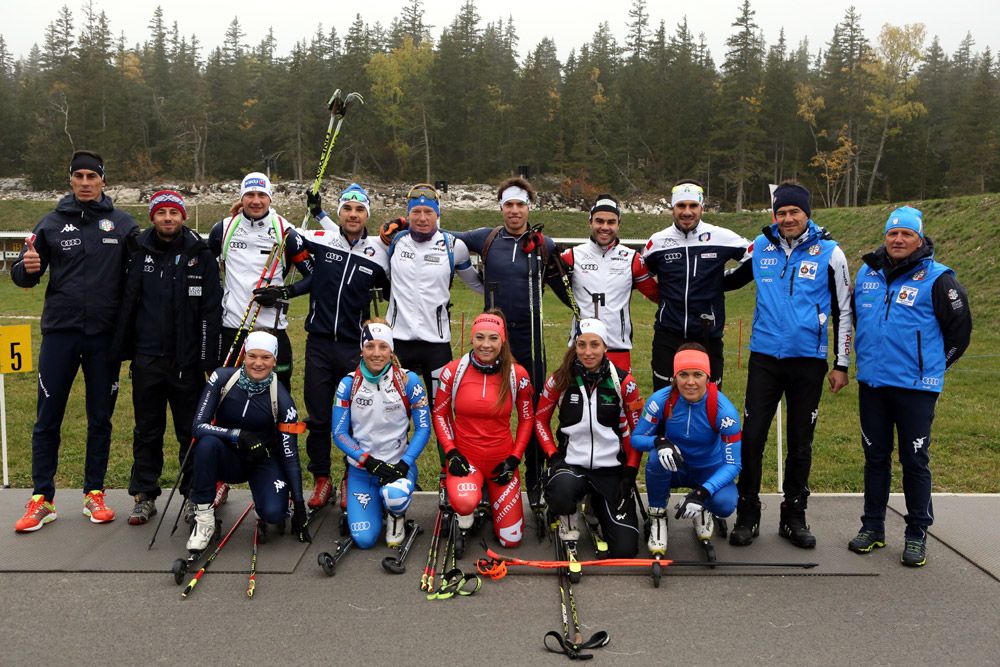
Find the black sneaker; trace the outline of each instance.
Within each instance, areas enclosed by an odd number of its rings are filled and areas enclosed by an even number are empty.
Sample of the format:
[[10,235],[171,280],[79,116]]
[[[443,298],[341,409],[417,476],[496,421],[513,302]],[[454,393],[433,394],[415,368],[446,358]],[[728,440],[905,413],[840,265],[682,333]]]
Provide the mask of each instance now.
[[918,538],[906,538],[905,543],[904,550],[901,556],[901,564],[911,567],[920,567],[926,564],[926,540]]
[[848,549],[853,552],[861,554],[870,553],[873,549],[885,547],[885,537],[883,532],[879,532],[872,530],[862,529],[855,538],[851,539],[848,545]]
[[759,527],[761,511],[760,501],[742,500],[737,509],[737,519],[729,535],[729,543],[734,546],[747,546],[752,544],[754,538],[759,536]]
[[779,534],[790,541],[794,545],[800,548],[809,549],[816,547],[816,539],[812,534],[805,518],[805,499],[798,497],[781,503],[780,509]]

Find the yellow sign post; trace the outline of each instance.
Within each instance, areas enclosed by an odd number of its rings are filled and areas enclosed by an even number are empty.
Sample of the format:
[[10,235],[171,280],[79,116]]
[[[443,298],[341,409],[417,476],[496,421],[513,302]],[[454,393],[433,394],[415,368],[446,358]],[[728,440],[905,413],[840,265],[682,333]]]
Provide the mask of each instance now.
[[8,373],[24,373],[33,371],[32,357],[31,332],[31,325],[16,325],[12,326],[0,326],[0,447],[2,455],[3,488],[9,488],[5,394],[4,375]]

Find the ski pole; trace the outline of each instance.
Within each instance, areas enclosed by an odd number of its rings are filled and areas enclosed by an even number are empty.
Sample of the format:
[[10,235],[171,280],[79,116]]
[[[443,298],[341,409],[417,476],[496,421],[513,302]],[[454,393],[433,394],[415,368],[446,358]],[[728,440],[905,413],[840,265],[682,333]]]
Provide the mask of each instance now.
[[382,288],[372,288],[369,290],[370,298],[370,315],[373,309],[372,319],[380,317],[378,304],[382,299]]
[[[436,544],[440,537],[443,511],[439,507],[435,520],[434,529],[432,534],[426,563],[420,581],[420,591],[429,591],[428,578],[429,573],[433,572],[432,563],[435,557]],[[434,586],[431,582],[430,587]]]
[[[340,89],[337,88],[327,104],[331,112],[327,130],[325,135],[323,148],[315,179],[310,189],[313,194],[317,194],[320,189],[332,151],[340,131],[344,118],[354,102],[364,104],[363,97],[355,91],[342,98]],[[304,229],[307,225],[311,214],[307,210],[301,227]]]
[[[549,631],[543,638],[543,644],[548,652],[561,653],[574,660],[583,660],[592,659],[592,655],[581,652],[585,650],[603,647],[609,643],[610,639],[606,631],[598,631],[585,641],[581,632],[581,625],[572,586],[569,567],[559,567],[558,572],[558,585],[560,596],[560,606],[562,626],[562,635],[557,631]],[[556,558],[568,563],[565,544],[559,536],[557,525],[552,526]],[[557,648],[553,648],[548,642],[551,637],[556,643]]]
[[[192,437],[192,440],[188,447],[182,460],[178,475],[168,496],[167,501],[147,548],[147,550],[151,550],[168,510],[173,497],[178,487],[188,460],[194,447],[195,441]],[[183,510],[183,502],[181,510],[178,514],[171,533],[173,535],[179,523],[180,517]]]
[[[256,320],[256,314],[259,313],[260,305],[258,304],[258,308],[249,327],[246,327],[247,320],[250,315],[251,310],[256,303],[251,289],[251,297],[244,312],[234,340],[230,347],[222,367],[229,367],[230,363],[233,359],[233,354],[238,343],[240,343],[244,331],[251,329]],[[281,261],[275,262],[275,255],[279,248],[279,244],[275,243],[272,248],[266,259],[259,278],[254,289],[260,288],[262,286],[268,286],[273,278],[277,265]],[[242,351],[242,344],[239,350]],[[239,365],[237,361],[234,365]],[[282,239],[282,248],[284,239]],[[266,285],[263,283],[267,281]]]
[[251,502],[224,537],[210,556],[181,593],[181,598],[186,598],[193,590],[214,560],[245,518],[254,507],[254,503]]
[[256,579],[256,567],[258,551],[258,542],[261,525],[261,520],[258,520],[255,525],[252,547],[252,552],[248,585],[246,593],[248,598],[252,598],[255,591]]

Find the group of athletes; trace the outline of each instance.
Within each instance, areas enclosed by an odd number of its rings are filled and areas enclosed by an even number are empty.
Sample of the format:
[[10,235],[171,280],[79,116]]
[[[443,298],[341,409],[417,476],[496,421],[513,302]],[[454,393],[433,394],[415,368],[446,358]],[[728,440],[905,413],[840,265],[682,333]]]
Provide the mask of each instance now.
[[[937,262],[919,210],[904,206],[890,213],[879,248],[866,256],[853,281],[841,247],[812,218],[809,190],[794,182],[783,182],[773,193],[774,222],[752,241],[702,220],[705,191],[693,179],[676,183],[671,194],[673,224],[652,236],[640,252],[620,244],[621,207],[613,195],[601,194],[590,209],[588,241],[564,250],[528,222],[537,195],[525,178],[507,178],[496,190],[502,225],[462,232],[441,229],[441,198],[431,185],[416,185],[407,196],[407,215],[367,233],[372,201],[357,183],[341,191],[332,217],[314,192],[306,201],[319,229],[296,228],[274,210],[268,176],[248,173],[229,216],[213,226],[206,242],[186,225],[185,199],[176,191],[160,190],[149,198],[150,227],[143,230],[105,194],[104,160],[94,152],[76,151],[69,167],[71,191],[37,224],[10,273],[17,286],[34,287],[48,269],[38,367],[38,409],[32,437],[33,494],[15,530],[35,531],[57,518],[53,502],[61,423],[74,377],[82,365],[86,384],[87,433],[83,512],[95,524],[116,518],[103,497],[120,363],[130,359],[134,413],[131,524],[144,525],[157,511],[168,404],[178,442],[184,512],[192,525],[188,548],[202,551],[216,532],[215,511],[230,484],[249,482],[259,521],[282,524],[290,514],[292,535],[309,542],[308,518],[338,496],[331,474],[332,446],[344,456],[346,470],[340,491],[352,537],[361,548],[402,543],[420,455],[435,432],[446,497],[462,529],[471,526],[480,503],[488,502],[496,538],[508,548],[521,542],[524,527],[523,488],[533,509],[559,518],[559,535],[567,544],[578,540],[580,503],[614,557],[633,557],[641,540],[636,479],[644,451],[650,521],[648,546],[653,555],[667,552],[667,515],[692,520],[699,537],[711,535],[713,518],[737,513],[729,543],[748,546],[759,533],[761,468],[767,433],[780,399],[787,402],[788,444],[778,533],[800,548],[816,546],[806,518],[813,436],[824,377],[833,393],[847,385],[853,329],[866,483],[861,529],[848,548],[862,554],[882,546],[896,430],[907,510],[902,563],[915,567],[926,563],[926,532],[932,521],[929,433],[945,372],[967,349],[972,326],[967,295],[951,269]],[[753,282],[757,287],[743,419],[722,391],[725,291]],[[652,349],[653,394],[644,403],[631,372],[633,289],[657,304]],[[546,285],[574,312],[568,347],[556,372],[546,375],[542,305]],[[450,297],[455,274],[485,300],[472,325],[468,351],[452,360]],[[286,312],[290,299],[309,294],[303,376],[304,422],[290,396],[293,362]],[[303,489],[297,436],[308,430],[306,449],[314,489],[307,501]],[[668,498],[674,487],[688,490],[671,509]]]

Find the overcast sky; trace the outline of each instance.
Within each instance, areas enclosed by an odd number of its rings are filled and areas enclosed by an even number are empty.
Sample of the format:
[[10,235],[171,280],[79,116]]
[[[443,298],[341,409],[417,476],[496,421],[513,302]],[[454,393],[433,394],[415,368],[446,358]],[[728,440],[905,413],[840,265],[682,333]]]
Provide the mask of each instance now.
[[[129,45],[145,41],[149,19],[157,3],[163,7],[168,26],[176,21],[184,35],[196,34],[206,50],[219,44],[230,21],[238,14],[249,44],[256,44],[272,26],[282,55],[295,41],[311,35],[320,21],[326,29],[335,24],[342,36],[359,11],[367,23],[382,22],[386,27],[404,4],[404,0],[366,0],[360,3],[341,0],[213,0],[94,0],[94,6],[108,15],[115,35],[124,31]],[[972,32],[978,52],[989,46],[995,56],[1000,47],[1000,3],[996,0],[832,0],[824,2],[790,2],[786,0],[752,0],[757,22],[764,31],[768,45],[774,43],[782,26],[790,46],[808,37],[813,54],[830,39],[834,27],[852,3],[860,12],[864,29],[874,42],[882,25],[922,22],[927,26],[928,39],[937,34],[945,51],[952,54],[967,32]],[[554,38],[563,62],[570,50],[588,42],[601,21],[607,20],[616,38],[623,41],[631,0],[612,2],[605,0],[508,0],[502,4],[480,0],[476,4],[484,23],[512,15],[520,40],[518,52],[521,58],[544,37]],[[704,0],[683,3],[676,0],[651,0],[647,3],[652,27],[664,20],[670,33],[685,14],[693,34],[704,33],[717,65],[723,61],[727,36],[742,0]],[[0,0],[0,31],[14,57],[25,55],[34,43],[42,44],[46,25],[54,20],[61,5],[69,6],[80,24],[82,0]],[[457,14],[463,0],[424,0],[425,21],[433,26],[435,39]]]

